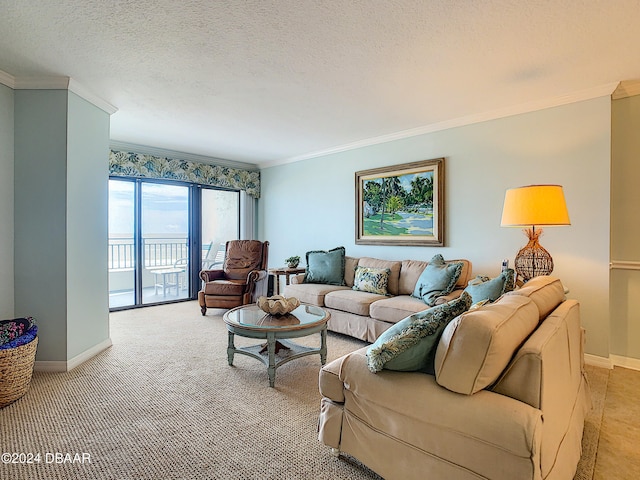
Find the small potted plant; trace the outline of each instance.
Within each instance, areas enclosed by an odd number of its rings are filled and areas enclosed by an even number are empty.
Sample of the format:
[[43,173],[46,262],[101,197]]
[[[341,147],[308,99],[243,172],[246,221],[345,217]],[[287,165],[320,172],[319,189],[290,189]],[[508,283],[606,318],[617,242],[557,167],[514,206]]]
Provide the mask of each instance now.
[[287,263],[288,268],[295,268],[298,266],[300,259],[300,257],[298,256],[292,256],[285,259],[286,265]]

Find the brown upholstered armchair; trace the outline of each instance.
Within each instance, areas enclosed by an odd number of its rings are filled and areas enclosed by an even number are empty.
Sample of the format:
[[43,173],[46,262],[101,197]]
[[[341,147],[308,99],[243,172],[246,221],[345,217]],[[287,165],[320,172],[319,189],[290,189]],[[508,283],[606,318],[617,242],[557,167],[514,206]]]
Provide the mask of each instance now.
[[255,240],[235,240],[226,242],[226,248],[225,259],[221,269],[204,270],[199,273],[204,285],[198,295],[202,315],[206,314],[207,307],[212,308],[231,308],[251,303],[260,295],[266,295],[267,285],[267,273],[268,251],[269,242],[262,242]]

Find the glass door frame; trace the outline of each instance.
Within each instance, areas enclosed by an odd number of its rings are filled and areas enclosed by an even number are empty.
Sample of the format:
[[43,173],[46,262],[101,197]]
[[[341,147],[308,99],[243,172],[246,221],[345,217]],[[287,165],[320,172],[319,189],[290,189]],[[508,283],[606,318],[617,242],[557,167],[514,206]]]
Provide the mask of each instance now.
[[[193,197],[191,217],[192,234],[191,241],[191,259],[198,268],[192,268],[190,286],[192,299],[196,299],[201,288],[201,280],[199,274],[202,268],[202,263],[204,259],[202,255],[203,250],[202,235],[202,214],[203,210],[202,193],[203,190],[212,190],[235,193],[237,194],[237,205],[238,217],[236,220],[236,238],[240,239],[242,209],[241,208],[241,194],[239,190],[228,189],[197,184],[192,184],[194,188],[192,191]],[[212,244],[211,249],[217,246]]]
[[[134,266],[133,279],[133,304],[123,306],[109,307],[109,311],[115,311],[187,301],[197,298],[197,290],[194,291],[194,285],[192,279],[193,245],[193,240],[197,240],[192,231],[194,225],[192,221],[194,209],[194,199],[198,195],[193,193],[196,185],[188,182],[169,180],[132,177],[110,176],[109,180],[128,182],[134,184],[133,195],[133,214],[134,218],[133,233]],[[187,239],[188,246],[189,270],[187,277],[189,281],[188,297],[155,302],[143,302],[143,296],[144,252],[144,245],[142,205],[143,199],[142,184],[159,184],[173,186],[187,187],[188,209],[187,214],[188,218]],[[197,247],[195,250],[197,255]]]
[[[202,266],[202,190],[207,189],[232,192],[238,194],[237,238],[240,238],[241,224],[241,196],[239,190],[227,189],[180,181],[134,177],[110,176],[108,180],[113,180],[133,183],[134,206],[134,250],[135,260],[133,289],[134,303],[126,306],[110,307],[108,311],[115,311],[194,300],[197,298],[201,285],[199,274]],[[142,233],[142,183],[161,184],[188,187],[188,230],[187,234],[189,269],[187,276],[188,280],[188,298],[173,299],[159,302],[143,303],[144,239]]]

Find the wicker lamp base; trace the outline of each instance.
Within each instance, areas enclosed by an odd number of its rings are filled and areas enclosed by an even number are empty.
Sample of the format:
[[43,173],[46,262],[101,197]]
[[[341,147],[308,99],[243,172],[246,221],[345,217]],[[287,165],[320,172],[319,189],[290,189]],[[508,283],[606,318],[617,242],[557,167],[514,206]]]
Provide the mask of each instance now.
[[527,245],[520,249],[515,258],[515,269],[518,274],[525,282],[536,276],[545,275],[549,275],[553,270],[554,266],[552,257],[546,249],[539,244],[539,237],[542,233],[541,229],[537,230],[533,229],[525,229],[524,232],[529,239]]

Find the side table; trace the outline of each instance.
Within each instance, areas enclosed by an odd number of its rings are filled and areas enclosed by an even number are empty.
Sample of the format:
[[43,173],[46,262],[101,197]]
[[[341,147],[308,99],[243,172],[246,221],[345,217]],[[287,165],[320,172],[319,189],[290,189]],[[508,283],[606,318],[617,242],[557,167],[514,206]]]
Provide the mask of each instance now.
[[303,267],[297,267],[293,268],[285,267],[279,268],[273,268],[268,270],[268,273],[274,275],[275,279],[274,284],[274,294],[279,296],[280,292],[280,276],[285,276],[285,285],[289,285],[291,275],[297,275],[295,274],[305,273],[306,269]]
[[[179,295],[180,283],[180,275],[185,272],[185,268],[164,268],[166,269],[151,270],[155,277],[154,284],[154,294],[158,295],[158,288],[162,288],[163,297],[167,296],[167,289],[170,293],[171,288],[175,286],[176,290],[176,295]],[[175,276],[175,282],[172,280]]]

